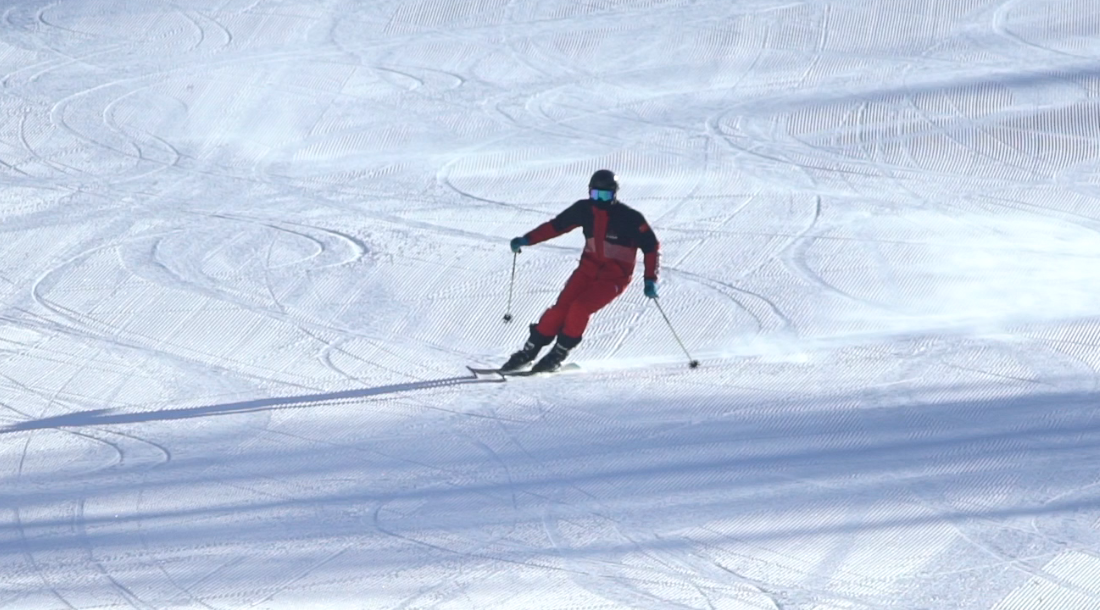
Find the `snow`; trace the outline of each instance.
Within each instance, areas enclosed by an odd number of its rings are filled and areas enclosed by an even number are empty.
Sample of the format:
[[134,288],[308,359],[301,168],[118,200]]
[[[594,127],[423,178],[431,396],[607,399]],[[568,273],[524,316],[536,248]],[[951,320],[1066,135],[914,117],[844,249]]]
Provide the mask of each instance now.
[[[1082,0],[602,1],[12,0],[0,14],[0,609],[182,608],[882,610],[919,609],[1100,610],[1100,171],[1100,5]],[[513,259],[507,243],[585,195],[587,176],[605,166],[619,173],[623,200],[645,214],[662,241],[661,305],[699,367],[695,370],[638,281],[595,318],[573,357],[582,373],[503,381],[469,376],[464,365],[497,365],[518,347],[575,265],[583,240],[575,233],[527,249],[518,257],[512,323],[504,323]]]

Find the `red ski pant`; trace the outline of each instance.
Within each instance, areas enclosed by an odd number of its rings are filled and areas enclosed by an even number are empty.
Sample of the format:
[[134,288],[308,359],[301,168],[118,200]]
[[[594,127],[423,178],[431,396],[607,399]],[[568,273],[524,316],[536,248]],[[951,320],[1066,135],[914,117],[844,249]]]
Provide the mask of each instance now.
[[583,268],[577,268],[570,277],[554,305],[545,311],[538,322],[537,331],[544,336],[551,337],[561,334],[577,339],[581,338],[592,314],[606,306],[621,294],[630,281],[631,277],[596,278]]

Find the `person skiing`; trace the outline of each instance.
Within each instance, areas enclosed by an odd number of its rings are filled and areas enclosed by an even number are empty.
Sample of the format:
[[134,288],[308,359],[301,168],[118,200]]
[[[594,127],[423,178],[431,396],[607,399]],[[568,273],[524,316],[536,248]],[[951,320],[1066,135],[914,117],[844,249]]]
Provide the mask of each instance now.
[[631,281],[635,266],[638,248],[644,253],[644,295],[652,299],[657,298],[659,255],[659,242],[643,215],[617,199],[619,185],[616,175],[611,170],[601,169],[592,174],[589,183],[589,198],[576,201],[554,218],[510,242],[511,250],[518,255],[523,247],[540,243],[582,227],[586,242],[578,266],[570,276],[554,304],[544,312],[537,323],[530,325],[530,335],[523,348],[513,354],[500,370],[505,372],[518,370],[535,360],[542,348],[556,339],[554,347],[531,368],[531,372],[552,372],[558,370],[569,353],[580,343],[591,316],[617,298]]

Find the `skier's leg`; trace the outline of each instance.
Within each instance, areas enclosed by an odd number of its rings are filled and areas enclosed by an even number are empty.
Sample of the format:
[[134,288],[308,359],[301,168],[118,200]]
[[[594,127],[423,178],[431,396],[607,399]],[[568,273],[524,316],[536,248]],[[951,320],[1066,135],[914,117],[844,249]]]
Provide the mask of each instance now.
[[578,267],[572,274],[565,284],[554,305],[547,309],[542,315],[537,325],[538,332],[543,336],[554,337],[561,331],[570,307],[574,300],[587,289],[593,280]]
[[549,372],[557,370],[573,348],[579,344],[592,314],[604,307],[620,295],[629,279],[621,281],[609,281],[605,280],[592,283],[572,301],[567,310],[561,331],[558,335],[555,346],[531,369],[536,372]]
[[501,371],[513,371],[521,368],[535,359],[542,348],[552,342],[560,330],[572,300],[586,288],[590,278],[578,269],[568,279],[555,304],[544,312],[537,324],[530,325],[530,332],[528,340],[520,350],[512,354],[508,361],[501,367]]
[[601,280],[590,285],[572,301],[566,313],[560,333],[567,336],[578,338],[582,337],[592,315],[606,306],[621,295],[629,281],[629,277],[623,280]]

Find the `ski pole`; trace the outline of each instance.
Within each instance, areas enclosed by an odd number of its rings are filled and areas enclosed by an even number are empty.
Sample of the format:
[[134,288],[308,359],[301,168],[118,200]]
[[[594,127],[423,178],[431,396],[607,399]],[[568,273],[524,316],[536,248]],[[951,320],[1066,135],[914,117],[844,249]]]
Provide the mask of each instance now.
[[692,358],[684,344],[676,332],[671,322],[661,306],[658,299],[654,298],[653,300],[673,335],[674,337],[689,360],[689,368],[697,368],[699,365],[699,361]]
[[512,266],[511,277],[509,288],[507,308],[503,318],[505,323],[507,323],[511,321],[513,317],[511,312],[516,271],[516,264],[518,256],[518,253],[514,253]]

